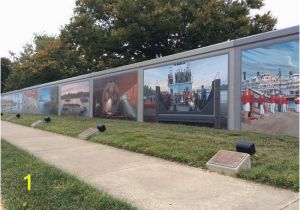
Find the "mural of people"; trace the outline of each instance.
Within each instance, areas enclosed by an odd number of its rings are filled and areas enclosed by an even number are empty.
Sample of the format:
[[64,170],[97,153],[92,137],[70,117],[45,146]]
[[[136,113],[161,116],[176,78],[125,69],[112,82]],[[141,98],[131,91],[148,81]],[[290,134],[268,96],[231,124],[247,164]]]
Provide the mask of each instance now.
[[300,111],[300,99],[298,94],[295,100],[295,112],[299,113]]
[[246,88],[242,95],[242,103],[243,107],[244,115],[245,120],[247,120],[250,112],[250,107],[251,97],[250,92],[248,88]]
[[220,79],[221,83],[220,93],[221,97],[221,128],[227,128],[228,88],[228,54],[217,56],[190,61],[182,62],[170,65],[163,66],[145,70],[144,73],[144,121],[156,121],[156,99],[154,102],[153,98],[156,98],[156,89],[158,86],[161,96],[160,102],[161,100],[163,103],[164,109],[171,114],[184,114],[194,112],[196,115],[196,112],[200,113],[208,104],[209,95],[211,95],[212,87],[212,82],[216,79]]
[[275,113],[276,101],[277,100],[275,95],[271,95],[270,100],[270,111],[273,115]]
[[119,108],[120,98],[120,92],[116,83],[112,82],[108,82],[104,88],[103,92],[102,101],[103,108],[102,112],[106,113],[108,115],[113,115],[117,112]]
[[137,119],[137,72],[130,72],[108,77],[96,78],[93,83],[94,99],[93,110],[94,108],[94,116],[99,117],[111,118],[130,119]]
[[287,109],[288,101],[285,95],[283,96],[281,97],[283,97],[282,100],[282,112],[287,112]]
[[259,96],[258,101],[259,105],[260,115],[264,115],[265,113],[265,101],[266,103],[265,95],[263,94]]
[[[276,133],[280,132],[281,133],[299,136],[298,131],[294,126],[299,126],[299,114],[293,110],[297,110],[296,106],[297,96],[299,93],[299,83],[300,79],[299,72],[299,40],[263,46],[258,48],[249,49],[242,51],[242,105],[242,129],[244,130]],[[250,110],[247,118],[244,113],[248,111],[248,101],[250,105]],[[250,92],[250,97],[248,98],[248,92]],[[259,120],[258,116],[263,116]]]

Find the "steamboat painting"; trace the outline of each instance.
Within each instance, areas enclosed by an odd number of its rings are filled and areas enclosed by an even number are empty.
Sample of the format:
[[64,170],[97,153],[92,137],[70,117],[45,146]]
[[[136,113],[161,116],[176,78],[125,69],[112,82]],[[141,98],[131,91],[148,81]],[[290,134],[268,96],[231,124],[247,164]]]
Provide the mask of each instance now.
[[113,76],[95,79],[93,84],[94,92],[94,116],[99,117],[111,118],[115,118],[133,120],[137,119],[137,72],[131,72]]
[[242,52],[242,88],[241,92],[242,104],[242,129],[245,130],[266,132],[288,134],[298,136],[299,116],[299,41],[291,41],[282,43],[246,50]]
[[38,92],[39,92],[39,108],[41,113],[46,115],[53,114],[57,115],[58,113],[58,86],[56,86],[52,87],[40,88]]
[[82,82],[74,83],[63,85],[61,87],[61,114],[64,115],[68,115],[89,116],[89,106],[90,102],[89,97],[89,81],[84,81]]
[[[217,80],[220,81],[219,93],[221,98],[220,109],[221,107],[221,127],[227,128],[227,113],[228,81],[228,54],[191,61],[178,63],[151,69],[144,71],[144,121],[157,121],[157,115],[163,114],[160,110],[167,110],[163,113],[181,115],[193,114],[210,115],[215,113],[204,111],[212,108],[210,101],[213,97],[213,88],[212,84]],[[161,100],[161,105],[157,104],[157,100]]]

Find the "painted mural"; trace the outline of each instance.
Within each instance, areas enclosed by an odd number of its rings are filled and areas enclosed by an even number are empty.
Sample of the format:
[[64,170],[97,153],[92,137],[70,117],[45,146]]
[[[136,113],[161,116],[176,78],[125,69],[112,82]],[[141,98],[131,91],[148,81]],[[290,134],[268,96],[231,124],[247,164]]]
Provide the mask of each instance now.
[[176,64],[164,66],[146,70],[144,72],[144,121],[156,121],[157,104],[156,103],[157,98],[156,91],[158,87],[161,94],[159,101],[162,101],[162,105],[168,112],[180,114],[192,113],[196,114],[206,109],[210,106],[209,101],[212,90],[212,82],[220,78],[221,85],[220,89],[221,103],[221,123],[223,128],[227,128],[228,90],[228,54],[218,56],[191,61],[181,62]]
[[18,101],[19,95],[18,93],[14,93],[12,94],[11,95],[11,112],[16,113],[19,111],[18,108]]
[[20,92],[18,94],[18,113],[22,113],[23,111],[23,94],[24,93]]
[[94,110],[94,116],[99,117],[113,118],[130,119],[136,119],[137,117],[137,72],[131,72],[103,78],[94,79],[93,86],[94,90],[94,102],[93,106]]
[[89,81],[82,81],[84,82],[80,82],[63,85],[61,87],[61,115],[68,115],[89,116],[90,108],[89,109],[90,104],[90,100],[89,98],[90,94]]
[[47,115],[52,114],[57,115],[58,113],[58,86],[53,86],[55,87],[49,87],[41,88],[38,90],[39,94],[39,107],[40,113]]
[[1,99],[1,112],[10,112],[11,110],[12,105],[11,102],[11,95],[4,95],[6,96],[2,96]]
[[299,41],[291,41],[287,42],[251,49],[245,50],[242,53],[242,88],[241,92],[242,114],[242,129],[244,130],[265,132],[287,134],[298,136],[299,134],[299,111],[300,113],[299,101]]
[[33,113],[38,114],[39,112],[38,93],[37,89],[33,89],[33,90],[24,91],[23,96],[23,112],[26,113]]

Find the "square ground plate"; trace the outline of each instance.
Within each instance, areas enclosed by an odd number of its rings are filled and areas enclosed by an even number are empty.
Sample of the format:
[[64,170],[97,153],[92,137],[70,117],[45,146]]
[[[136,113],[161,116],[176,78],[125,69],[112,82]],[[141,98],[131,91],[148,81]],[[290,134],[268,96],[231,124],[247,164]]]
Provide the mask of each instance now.
[[44,120],[39,120],[35,122],[31,124],[32,125],[30,126],[35,128],[40,126],[46,123],[45,122]]
[[10,116],[5,120],[9,120],[16,119],[16,116],[14,115]]
[[84,139],[85,139],[97,133],[98,131],[98,129],[94,128],[89,128],[87,129],[81,133],[79,134],[79,138]]
[[238,173],[243,169],[247,169],[251,168],[251,164],[250,155],[246,153],[236,152],[232,151],[220,150],[207,162],[206,166],[211,170],[227,174],[234,174]]
[[220,150],[210,159],[208,163],[213,164],[220,165],[228,167],[235,168],[241,163],[244,158],[246,158],[247,154],[246,153],[236,152],[230,151]]

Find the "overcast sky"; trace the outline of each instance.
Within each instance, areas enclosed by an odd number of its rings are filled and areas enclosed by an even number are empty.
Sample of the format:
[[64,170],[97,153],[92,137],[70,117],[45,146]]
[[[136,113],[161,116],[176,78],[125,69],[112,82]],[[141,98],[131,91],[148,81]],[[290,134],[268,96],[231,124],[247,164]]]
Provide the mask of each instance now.
[[[32,41],[33,35],[35,33],[45,33],[53,35],[58,35],[61,27],[68,23],[73,13],[73,9],[75,6],[75,0],[0,0],[0,22],[1,26],[0,39],[0,56],[9,56],[8,50],[16,53],[20,52],[25,44]],[[276,28],[280,29],[296,25],[299,25],[299,0],[265,0],[265,6],[260,13],[271,10],[273,16],[278,17],[278,22]]]

